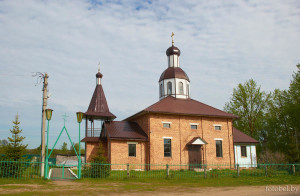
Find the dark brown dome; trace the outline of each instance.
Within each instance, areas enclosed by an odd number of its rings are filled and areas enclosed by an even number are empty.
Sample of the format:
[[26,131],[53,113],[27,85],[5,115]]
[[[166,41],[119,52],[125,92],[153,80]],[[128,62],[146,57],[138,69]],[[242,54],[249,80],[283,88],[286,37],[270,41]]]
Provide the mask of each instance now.
[[165,79],[176,78],[185,79],[190,82],[190,81],[186,73],[179,67],[170,67],[168,68],[162,73],[160,77],[159,82]]
[[96,78],[102,78],[104,76],[99,72],[96,74]]
[[168,56],[176,54],[176,55],[180,56],[180,51],[177,47],[173,46],[169,47],[166,51],[166,55]]

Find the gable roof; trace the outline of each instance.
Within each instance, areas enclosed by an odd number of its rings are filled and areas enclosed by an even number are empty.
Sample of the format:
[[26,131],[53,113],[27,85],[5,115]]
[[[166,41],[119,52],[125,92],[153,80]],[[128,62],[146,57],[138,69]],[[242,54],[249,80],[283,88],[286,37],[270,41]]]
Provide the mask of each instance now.
[[200,145],[207,144],[207,142],[203,139],[200,137],[194,137],[191,141],[186,144],[189,145]]
[[242,132],[234,127],[233,128],[233,142],[236,143],[260,143],[255,139]]
[[145,140],[145,142],[148,138],[147,134],[144,132],[138,124],[134,122],[120,121],[111,121],[113,122],[108,122],[104,124],[105,129],[107,133],[107,136],[111,139],[115,139],[134,140]]
[[109,111],[109,109],[104,92],[102,86],[103,85],[96,85],[92,98],[89,105],[88,109],[84,115],[87,116],[92,116],[96,119],[114,119],[117,117]]
[[238,116],[228,113],[210,106],[198,101],[191,99],[181,99],[175,98],[171,96],[168,96],[145,109],[131,116],[124,120],[128,120],[144,114],[147,113],[156,113],[173,114],[186,115],[203,116],[220,117],[233,118],[237,118]]

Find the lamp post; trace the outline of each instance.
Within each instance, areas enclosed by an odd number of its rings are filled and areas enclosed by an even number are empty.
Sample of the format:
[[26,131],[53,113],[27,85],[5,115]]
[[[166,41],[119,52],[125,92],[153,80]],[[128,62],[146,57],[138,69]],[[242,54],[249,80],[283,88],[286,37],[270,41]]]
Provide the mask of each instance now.
[[48,154],[48,148],[49,132],[49,122],[51,119],[53,110],[51,109],[47,109],[45,110],[46,114],[46,118],[48,122],[47,125],[47,136],[46,151],[46,158],[45,163],[46,161],[44,172],[45,170],[44,177],[47,178],[48,178],[48,157],[49,159]]
[[83,113],[82,112],[78,112],[76,113],[77,117],[77,121],[79,124],[79,150],[78,155],[79,153],[78,166],[78,179],[82,178],[81,177],[81,151],[80,136],[80,125],[82,121],[83,115]]

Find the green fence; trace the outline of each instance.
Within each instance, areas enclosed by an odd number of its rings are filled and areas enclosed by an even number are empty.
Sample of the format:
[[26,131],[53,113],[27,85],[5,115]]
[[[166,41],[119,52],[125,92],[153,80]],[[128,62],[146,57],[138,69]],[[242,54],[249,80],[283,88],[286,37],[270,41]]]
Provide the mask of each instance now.
[[[137,178],[213,178],[232,177],[265,176],[269,177],[276,176],[286,176],[291,175],[300,176],[300,164],[265,164],[249,165],[245,164],[241,165],[217,164],[197,165],[176,165],[150,164],[152,165],[144,164],[108,164],[82,163],[82,173],[81,178],[101,178],[114,179]],[[40,171],[41,162],[27,161],[12,161],[2,160],[0,163],[0,178],[30,179],[41,178]],[[49,173],[50,179],[77,179],[77,165],[62,165],[50,164]]]

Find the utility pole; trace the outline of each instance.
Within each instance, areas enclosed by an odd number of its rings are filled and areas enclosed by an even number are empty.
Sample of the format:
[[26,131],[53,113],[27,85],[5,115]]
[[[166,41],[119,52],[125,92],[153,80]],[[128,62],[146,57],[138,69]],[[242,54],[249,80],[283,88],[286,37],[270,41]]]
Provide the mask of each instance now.
[[45,112],[47,105],[47,97],[48,99],[47,93],[48,79],[48,75],[46,72],[45,75],[43,77],[44,80],[43,85],[43,96],[42,113],[42,120],[41,137],[41,160],[40,158],[41,166],[40,170],[41,174],[41,177],[44,177],[44,172],[45,172],[44,168],[45,164],[45,134],[46,120],[46,116]]

